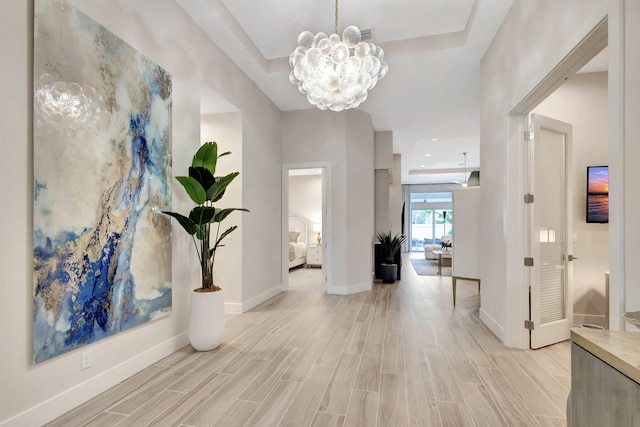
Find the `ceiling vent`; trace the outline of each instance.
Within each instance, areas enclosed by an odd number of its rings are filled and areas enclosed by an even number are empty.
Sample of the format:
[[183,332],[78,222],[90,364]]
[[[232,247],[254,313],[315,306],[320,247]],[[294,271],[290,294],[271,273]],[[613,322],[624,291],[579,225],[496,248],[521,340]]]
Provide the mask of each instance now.
[[362,29],[361,32],[361,39],[362,41],[367,40],[371,40],[373,37],[373,31],[370,27],[369,29]]

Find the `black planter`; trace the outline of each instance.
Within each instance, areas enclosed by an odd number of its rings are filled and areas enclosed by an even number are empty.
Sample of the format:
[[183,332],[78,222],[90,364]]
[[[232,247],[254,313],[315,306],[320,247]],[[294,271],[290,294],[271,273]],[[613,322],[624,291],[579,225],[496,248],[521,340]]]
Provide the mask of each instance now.
[[[386,256],[384,252],[380,243],[376,242],[374,245],[375,261],[374,269],[375,279],[382,279],[381,270],[381,264],[386,262]],[[394,257],[393,263],[399,267],[397,269],[396,280],[401,280],[401,264],[402,266],[401,257],[401,251],[397,251]]]
[[383,263],[380,265],[381,273],[381,278],[383,283],[394,283],[396,279],[397,275],[397,264],[387,264]]

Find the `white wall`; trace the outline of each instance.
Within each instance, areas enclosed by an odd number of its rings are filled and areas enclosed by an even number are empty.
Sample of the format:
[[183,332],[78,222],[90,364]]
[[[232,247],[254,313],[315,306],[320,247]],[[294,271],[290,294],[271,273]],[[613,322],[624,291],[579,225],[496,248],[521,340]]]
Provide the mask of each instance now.
[[482,174],[480,220],[484,225],[479,239],[486,245],[481,266],[482,292],[480,318],[507,345],[517,347],[528,346],[526,333],[521,325],[527,313],[526,273],[523,266],[524,248],[524,213],[522,199],[524,192],[522,132],[518,119],[509,119],[509,113],[607,14],[608,6],[617,3],[598,0],[542,0],[536,1],[516,0],[482,61],[481,68],[481,153]]
[[586,166],[609,165],[608,152],[608,73],[577,74],[568,80],[532,111],[573,125],[573,140],[572,161],[573,173],[572,182],[574,191],[573,198],[573,225],[575,236],[572,253],[578,258],[573,264],[574,324],[593,323],[605,326],[605,279],[604,274],[609,268],[609,239],[608,224],[586,224]]
[[359,111],[355,111],[347,117],[347,154],[345,166],[347,170],[346,178],[347,202],[347,252],[348,266],[347,285],[350,290],[349,293],[367,290],[371,287],[373,267],[374,217],[372,213],[374,209],[374,151],[373,147],[374,135],[371,119],[369,115]]
[[[4,239],[0,249],[3,279],[0,288],[0,334],[3,350],[0,366],[0,425],[40,425],[110,387],[186,343],[188,293],[198,279],[198,267],[193,262],[192,245],[183,233],[174,233],[173,250],[173,310],[170,316],[120,334],[90,346],[93,351],[93,367],[80,372],[80,350],[35,366],[31,365],[33,209],[32,134],[32,79],[31,75],[33,4],[28,2],[4,2],[0,16],[0,45],[3,58],[1,88],[9,102],[0,104],[0,118],[3,135],[3,154],[0,158],[0,188],[6,204],[0,212],[0,231]],[[252,269],[244,269],[241,277],[244,301],[261,295],[280,283],[280,252],[263,250],[280,239],[280,112],[257,88],[186,16],[172,0],[108,1],[75,0],[75,5],[173,74],[173,164],[175,169],[189,162],[200,141],[200,88],[205,83],[237,106],[242,113],[243,157],[242,204],[253,212],[242,217],[243,236],[242,253],[243,265],[251,263]],[[189,204],[179,185],[174,184],[174,208],[185,208]]]
[[374,138],[375,142],[375,148],[374,152],[375,160],[375,207],[374,211],[375,215],[375,228],[376,232],[386,232],[390,230],[394,233],[401,233],[402,190],[401,189],[401,154],[393,154],[393,132],[387,131],[385,132],[375,132]]
[[388,170],[384,169],[375,169],[374,182],[375,193],[374,200],[374,228],[376,233],[380,232],[387,233],[390,229],[390,200],[389,196],[390,184],[390,174]]
[[390,183],[389,194],[389,204],[390,226],[391,230],[395,233],[402,233],[401,224],[402,203],[401,170],[401,154],[393,154],[392,182]]
[[613,218],[610,218],[610,255],[612,298],[610,327],[637,331],[639,330],[621,321],[620,314],[625,311],[640,311],[640,264],[638,260],[640,253],[640,196],[636,185],[640,180],[640,169],[637,164],[640,154],[640,94],[640,53],[637,42],[640,38],[640,28],[637,24],[640,19],[640,3],[636,0],[610,0],[610,24],[619,31],[609,31],[609,79],[610,103],[609,156],[613,174],[610,167],[610,207],[613,211]]
[[374,180],[374,188],[375,194],[374,199],[374,228],[376,233],[381,232],[387,232],[391,229],[390,218],[390,184],[392,180],[393,164],[393,133],[390,131],[374,132],[374,167],[375,171]]
[[393,131],[384,131],[382,132],[375,132],[374,137],[374,152],[375,170],[384,169],[390,171],[392,170],[393,154]]
[[[205,115],[201,116],[200,137],[201,143],[212,141],[218,142],[218,153],[232,151],[231,155],[222,157],[217,164],[216,176],[223,176],[236,171],[241,172],[227,188],[224,196],[216,207],[228,208],[233,207],[242,207],[243,185],[244,172],[242,170],[242,116],[240,112]],[[234,225],[239,227],[225,239],[224,246],[217,251],[214,269],[214,283],[225,289],[225,306],[227,312],[241,312],[242,298],[242,282],[238,280],[237,272],[242,270],[242,238],[244,230],[242,226],[242,216],[251,214],[236,212],[228,217],[221,225],[221,232]],[[188,172],[183,170],[179,174],[185,174]],[[174,169],[174,174],[179,172]]]
[[300,175],[296,176],[289,176],[289,216],[295,216],[302,217],[307,221],[308,231],[307,241],[309,245],[315,246],[317,242],[317,234],[313,230],[313,223],[322,223],[322,175]]
[[521,326],[526,314],[526,283],[522,259],[524,255],[523,192],[523,152],[521,120],[508,117],[509,113],[601,21],[608,15],[609,67],[609,149],[610,183],[609,261],[611,276],[610,328],[615,329],[626,328],[619,318],[622,311],[640,310],[640,264],[636,261],[640,250],[640,196],[632,183],[640,181],[640,169],[635,164],[640,155],[640,122],[636,119],[640,113],[640,56],[636,41],[640,39],[640,28],[635,24],[640,17],[640,3],[635,0],[567,0],[560,2],[550,0],[530,1],[516,0],[494,41],[483,59],[481,68],[481,162],[483,166],[481,219],[486,226],[481,232],[481,241],[491,243],[482,266],[482,296],[481,319],[508,345],[516,347],[527,346],[526,335]]
[[243,115],[243,125],[242,129],[243,139],[243,196],[242,207],[249,209],[251,213],[242,213],[242,265],[252,268],[242,268],[242,312],[245,312],[281,291],[282,254],[279,250],[267,250],[281,239],[281,221],[282,217],[281,194],[281,166],[282,162],[280,146],[281,134],[281,112],[267,99],[263,95],[254,84],[249,82],[251,89],[236,94],[243,99],[242,105],[238,105]]
[[331,234],[332,247],[330,264],[331,272],[331,281],[326,289],[330,293],[346,294],[369,289],[371,284],[373,231],[374,177],[374,156],[373,131],[370,117],[363,112],[350,110],[337,114],[333,112],[308,109],[283,113],[282,137],[282,162],[286,164],[325,162],[331,164],[331,202],[332,229],[324,231]]

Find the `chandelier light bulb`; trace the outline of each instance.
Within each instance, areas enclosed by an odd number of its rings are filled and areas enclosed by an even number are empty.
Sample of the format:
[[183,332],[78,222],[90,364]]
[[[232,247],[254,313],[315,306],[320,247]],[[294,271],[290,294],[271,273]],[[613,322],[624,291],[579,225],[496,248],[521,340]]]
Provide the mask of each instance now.
[[327,35],[322,32],[315,34],[305,30],[298,36],[298,45],[289,58],[290,64],[293,69],[289,76],[291,83],[297,85],[300,92],[307,95],[308,101],[322,110],[340,111],[357,107],[367,98],[368,92],[388,73],[388,65],[384,60],[384,51],[374,44],[361,41],[361,32],[357,26],[349,26],[343,30],[342,37],[337,34]]

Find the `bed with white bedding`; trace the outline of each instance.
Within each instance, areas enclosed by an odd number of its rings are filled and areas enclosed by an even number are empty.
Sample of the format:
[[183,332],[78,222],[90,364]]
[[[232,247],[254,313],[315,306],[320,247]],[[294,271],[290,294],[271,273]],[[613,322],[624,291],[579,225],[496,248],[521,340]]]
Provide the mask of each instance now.
[[289,217],[289,265],[290,269],[297,266],[306,264],[308,230],[306,221],[301,217]]

